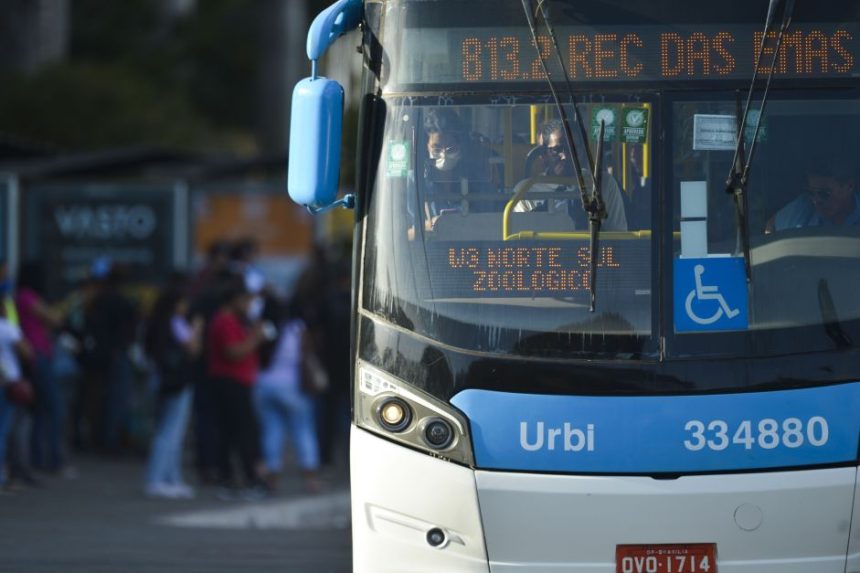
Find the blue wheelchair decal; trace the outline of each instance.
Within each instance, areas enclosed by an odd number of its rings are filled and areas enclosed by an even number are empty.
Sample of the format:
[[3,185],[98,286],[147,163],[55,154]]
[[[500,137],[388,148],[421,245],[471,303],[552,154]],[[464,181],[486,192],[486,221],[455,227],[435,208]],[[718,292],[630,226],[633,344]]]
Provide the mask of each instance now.
[[743,259],[735,257],[713,257],[715,258],[679,259],[674,260],[674,313],[675,331],[680,332],[746,330],[749,326],[747,291]]

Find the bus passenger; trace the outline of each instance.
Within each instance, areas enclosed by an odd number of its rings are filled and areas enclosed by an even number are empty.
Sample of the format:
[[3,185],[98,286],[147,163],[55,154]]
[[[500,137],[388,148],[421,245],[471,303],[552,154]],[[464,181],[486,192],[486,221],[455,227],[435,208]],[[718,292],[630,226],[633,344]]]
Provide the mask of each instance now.
[[[565,139],[563,123],[556,119],[542,124],[540,128],[539,141],[543,149],[543,163],[545,167],[542,175],[552,177],[574,177],[574,167],[569,148]],[[628,229],[622,192],[615,178],[606,171],[602,179],[602,193],[608,217],[603,221],[602,230],[611,231],[624,231]],[[537,182],[529,191],[548,192],[571,192],[571,199],[554,199],[556,208],[565,207],[578,228],[586,228],[587,224],[578,189],[573,185],[561,185]],[[523,199],[514,208],[515,212],[544,211],[548,209],[544,199]],[[590,179],[586,176],[586,186]]]
[[438,217],[447,212],[487,212],[500,210],[491,200],[474,198],[466,203],[470,194],[484,194],[498,191],[498,180],[489,160],[491,152],[483,148],[480,142],[469,133],[458,114],[451,109],[439,108],[425,111],[423,122],[426,138],[426,155],[424,173],[424,203],[425,229],[430,230]]
[[628,225],[631,230],[644,229],[651,229],[651,178],[644,177],[644,166],[645,162],[644,151],[644,146],[640,144],[628,144],[629,152],[628,156],[629,172],[628,186],[625,190],[627,195],[630,199],[626,210]]
[[834,160],[824,160],[814,164],[808,172],[805,192],[782,208],[768,221],[765,233],[787,229],[814,226],[847,226],[860,224],[860,199],[855,192],[855,177],[852,165]]

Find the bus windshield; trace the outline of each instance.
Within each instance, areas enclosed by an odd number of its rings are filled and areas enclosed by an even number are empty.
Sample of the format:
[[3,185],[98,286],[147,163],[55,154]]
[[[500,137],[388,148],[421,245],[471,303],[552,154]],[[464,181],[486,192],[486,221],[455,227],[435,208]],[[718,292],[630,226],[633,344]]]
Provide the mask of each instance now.
[[458,105],[438,106],[436,97],[419,106],[414,98],[389,100],[383,149],[369,222],[367,307],[428,335],[472,350],[567,354],[575,337],[591,337],[602,350],[639,355],[647,345],[652,331],[652,255],[650,171],[647,124],[652,105],[643,98],[580,106],[583,116],[603,117],[616,113],[632,126],[608,139],[602,189],[608,215],[603,222],[598,254],[597,312],[589,311],[590,262],[589,227],[561,124],[545,98],[521,98],[515,103],[471,96]]
[[[436,341],[469,351],[552,358],[581,357],[640,360],[711,355],[772,355],[849,348],[860,338],[860,303],[852,289],[860,280],[860,200],[855,190],[860,108],[855,78],[860,76],[860,29],[855,6],[801,3],[783,41],[766,114],[752,106],[743,147],[758,139],[747,188],[751,273],[747,278],[735,205],[725,190],[737,138],[737,116],[748,88],[768,2],[552,1],[550,5],[561,56],[570,76],[583,129],[574,129],[573,150],[567,143],[519,3],[399,0],[386,3],[381,31],[389,50],[382,54],[380,81],[384,118],[367,205],[362,302],[364,310]],[[597,252],[591,254],[589,226],[571,156],[575,151],[584,167],[601,123],[606,126],[601,190],[606,206]],[[540,53],[561,85],[548,39],[537,32]],[[591,256],[596,260],[596,310],[590,312]],[[572,96],[562,88],[563,104],[572,118]],[[775,38],[769,39],[763,52],[773,54]],[[591,173],[582,174],[589,188]]]

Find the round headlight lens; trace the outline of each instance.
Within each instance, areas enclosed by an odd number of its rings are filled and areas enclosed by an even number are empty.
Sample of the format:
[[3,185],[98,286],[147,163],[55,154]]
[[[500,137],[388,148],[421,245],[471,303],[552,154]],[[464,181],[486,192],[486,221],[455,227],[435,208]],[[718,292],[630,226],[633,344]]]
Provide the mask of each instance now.
[[438,418],[430,420],[425,426],[423,434],[426,444],[435,449],[441,450],[447,448],[452,442],[454,437],[454,433],[450,424],[444,420]]
[[380,403],[377,409],[377,414],[378,420],[381,426],[391,432],[400,432],[406,429],[412,421],[412,412],[410,407],[403,399],[392,397],[384,400]]

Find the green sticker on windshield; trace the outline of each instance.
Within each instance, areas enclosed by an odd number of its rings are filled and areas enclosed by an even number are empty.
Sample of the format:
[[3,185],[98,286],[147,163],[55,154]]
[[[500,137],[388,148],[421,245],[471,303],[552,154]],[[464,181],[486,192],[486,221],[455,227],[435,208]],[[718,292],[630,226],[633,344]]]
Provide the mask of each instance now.
[[647,142],[649,111],[647,108],[626,108],[622,114],[622,142],[630,144],[642,144]]
[[614,106],[600,106],[592,108],[591,120],[591,130],[592,138],[596,140],[599,135],[600,125],[602,121],[605,125],[604,142],[611,142],[617,140],[618,108]]
[[388,177],[406,177],[410,167],[410,160],[411,156],[410,149],[410,142],[406,141],[389,141],[386,173]]

